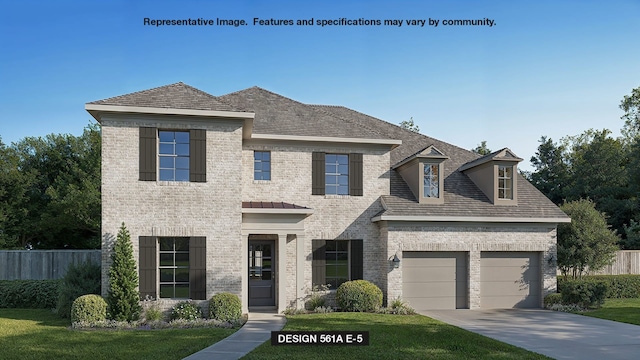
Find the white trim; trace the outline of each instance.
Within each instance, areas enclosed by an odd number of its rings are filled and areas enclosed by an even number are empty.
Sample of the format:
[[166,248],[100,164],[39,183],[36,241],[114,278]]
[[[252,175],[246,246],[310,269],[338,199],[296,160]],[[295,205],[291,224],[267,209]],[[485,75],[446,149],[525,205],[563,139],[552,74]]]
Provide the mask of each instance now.
[[425,222],[479,222],[502,223],[571,223],[571,218],[538,218],[516,217],[490,217],[454,216],[419,216],[381,215],[371,219],[372,222],[385,221],[402,221]]
[[92,113],[95,112],[106,112],[129,113],[159,114],[166,115],[186,115],[193,116],[216,117],[230,118],[251,119],[255,119],[255,113],[251,112],[225,111],[203,110],[164,108],[144,107],[128,106],[107,105],[91,104],[85,104],[85,110],[89,112],[98,120],[97,114]]
[[300,214],[309,215],[314,213],[314,209],[303,209],[271,208],[242,208],[242,214],[248,213],[263,214]]
[[295,141],[316,142],[350,143],[374,144],[393,145],[398,145],[402,144],[402,140],[390,139],[378,139],[356,138],[331,137],[313,136],[284,135],[266,134],[252,134],[251,138],[254,139]]

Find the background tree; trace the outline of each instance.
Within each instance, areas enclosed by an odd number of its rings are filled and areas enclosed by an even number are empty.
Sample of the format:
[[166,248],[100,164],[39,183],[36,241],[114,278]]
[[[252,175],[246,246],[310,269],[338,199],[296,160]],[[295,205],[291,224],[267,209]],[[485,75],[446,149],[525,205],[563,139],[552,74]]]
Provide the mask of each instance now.
[[140,298],[138,290],[139,280],[135,261],[133,255],[133,249],[130,238],[130,234],[123,222],[118,233],[111,257],[112,262],[108,272],[109,280],[109,287],[107,299],[109,317],[114,320],[121,321],[133,321],[138,320],[142,309],[139,303]]
[[640,87],[633,89],[630,95],[625,95],[620,103],[619,107],[626,113],[621,117],[625,122],[622,132],[626,139],[637,139],[640,135]]
[[400,127],[411,131],[417,133],[419,133],[420,130],[418,125],[415,124],[413,119],[412,116],[409,120],[405,120],[400,122]]
[[91,125],[84,129],[84,134],[78,137],[66,134],[50,134],[43,138],[28,137],[10,146],[0,145],[0,230],[0,248],[22,248],[30,242],[36,248],[99,248],[101,216],[100,188],[101,182],[100,165],[101,140],[99,126]]
[[570,177],[568,159],[566,159],[566,149],[564,145],[554,143],[552,139],[542,136],[539,141],[539,145],[535,155],[530,160],[535,170],[528,175],[528,180],[549,198],[550,200],[559,205],[564,201],[566,189]]
[[570,274],[574,278],[581,277],[585,270],[596,271],[611,263],[619,247],[617,246],[618,238],[615,232],[609,229],[605,216],[595,209],[595,204],[590,200],[583,199],[563,204],[560,208],[572,219],[571,223],[563,223],[558,225],[558,247],[557,251],[558,261],[558,266],[564,276]]
[[625,225],[624,227],[626,238],[621,241],[621,245],[626,249],[633,250],[640,250],[640,223],[632,219],[631,218],[629,226]]
[[487,141],[483,140],[476,148],[470,150],[473,152],[482,155],[487,155],[491,153],[492,151],[486,146]]

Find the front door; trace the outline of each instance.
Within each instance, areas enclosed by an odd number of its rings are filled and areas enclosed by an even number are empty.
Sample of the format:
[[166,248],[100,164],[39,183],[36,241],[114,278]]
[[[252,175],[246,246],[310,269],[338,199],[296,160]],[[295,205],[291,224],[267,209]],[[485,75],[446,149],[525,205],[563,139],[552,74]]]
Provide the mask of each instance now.
[[275,266],[274,241],[255,241],[249,241],[249,252],[248,256],[249,266],[249,306],[275,306]]

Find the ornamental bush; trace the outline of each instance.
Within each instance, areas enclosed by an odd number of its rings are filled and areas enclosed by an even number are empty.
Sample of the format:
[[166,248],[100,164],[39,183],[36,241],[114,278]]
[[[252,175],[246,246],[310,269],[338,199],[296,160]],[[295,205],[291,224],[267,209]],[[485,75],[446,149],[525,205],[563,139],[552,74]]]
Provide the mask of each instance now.
[[242,307],[240,298],[237,295],[226,292],[213,295],[209,302],[209,318],[224,321],[236,321],[242,317]]
[[126,228],[123,222],[118,233],[111,257],[112,262],[109,272],[109,288],[107,300],[109,305],[109,315],[111,319],[119,321],[134,321],[139,319],[142,308],[139,302],[140,297],[138,290],[138,275],[135,261],[133,255],[133,248],[130,239],[129,231]]
[[174,306],[172,310],[171,316],[171,320],[181,319],[186,320],[194,320],[202,318],[202,314],[200,308],[191,301],[183,301]]
[[339,286],[336,293],[336,302],[342,311],[351,312],[374,312],[382,306],[382,301],[383,297],[382,292],[375,284],[365,280],[355,280],[346,282]]
[[93,323],[106,320],[107,310],[107,303],[101,296],[93,294],[87,294],[79,297],[75,299],[71,307],[71,319],[72,323],[79,322]]
[[73,301],[80,296],[88,294],[101,294],[101,266],[90,262],[86,262],[82,264],[71,264],[68,268],[66,273],[60,284],[60,289],[56,309],[59,316],[63,318],[69,318]]
[[550,309],[553,305],[562,304],[562,294],[558,293],[553,293],[546,295],[544,298],[544,308],[546,309]]
[[577,280],[568,280],[563,283],[561,291],[562,297],[562,302],[565,304],[576,304],[585,309],[592,308],[598,308],[604,303],[607,292],[607,286],[604,282]]

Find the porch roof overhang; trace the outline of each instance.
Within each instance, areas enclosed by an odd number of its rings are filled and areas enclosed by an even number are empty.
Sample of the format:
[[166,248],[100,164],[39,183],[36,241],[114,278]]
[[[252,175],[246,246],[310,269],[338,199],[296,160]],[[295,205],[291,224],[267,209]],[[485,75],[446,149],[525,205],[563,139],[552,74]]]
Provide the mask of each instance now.
[[248,202],[242,201],[242,214],[290,214],[311,215],[314,211],[313,209],[298,205],[284,202],[249,201]]

